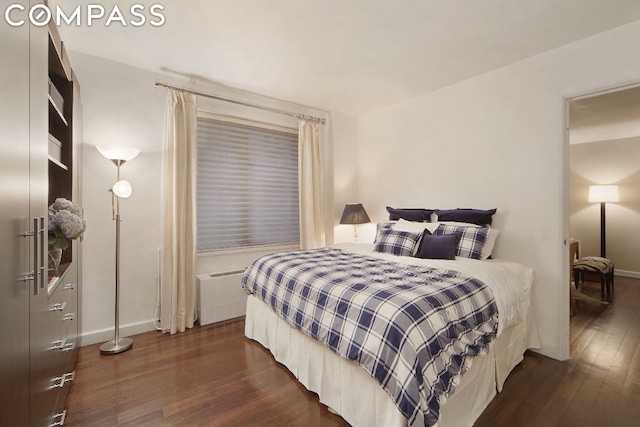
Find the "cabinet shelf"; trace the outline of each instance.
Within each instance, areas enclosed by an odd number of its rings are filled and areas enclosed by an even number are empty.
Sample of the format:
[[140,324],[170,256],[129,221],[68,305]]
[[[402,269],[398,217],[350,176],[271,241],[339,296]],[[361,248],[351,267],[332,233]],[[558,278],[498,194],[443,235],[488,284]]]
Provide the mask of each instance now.
[[55,291],[58,285],[62,280],[65,276],[72,264],[70,263],[61,264],[55,272],[50,272],[54,274],[53,276],[48,276],[47,290],[49,296]]
[[55,165],[60,168],[66,171],[68,171],[68,167],[50,155],[48,155],[48,160]]
[[68,126],[68,123],[64,116],[63,112],[61,111],[52,98],[51,95],[48,95],[49,104],[50,108],[54,110],[56,114],[56,115],[62,122],[65,126]]
[[[51,27],[49,33],[48,62],[48,90],[47,95],[49,132],[48,151],[48,174],[49,182],[48,201],[50,205],[57,198],[62,197],[72,201],[74,197],[73,187],[75,158],[74,149],[74,91],[71,71],[65,68],[65,61],[66,53],[55,27]],[[70,250],[63,261],[70,261],[73,257]]]

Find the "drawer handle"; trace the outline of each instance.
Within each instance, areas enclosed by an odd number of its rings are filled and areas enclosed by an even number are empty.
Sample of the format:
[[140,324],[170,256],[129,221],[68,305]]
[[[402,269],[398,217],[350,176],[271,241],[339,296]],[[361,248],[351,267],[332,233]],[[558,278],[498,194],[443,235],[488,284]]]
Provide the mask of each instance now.
[[57,340],[52,343],[52,347],[49,349],[54,350],[61,349],[64,347],[66,339],[62,339],[64,340]]
[[63,311],[66,305],[66,301],[62,303],[60,303],[52,304],[50,307],[50,311]]
[[67,284],[65,284],[62,289],[65,290],[74,290],[75,288],[75,284],[71,283]]
[[[65,384],[65,383],[73,381],[75,377],[75,371],[73,371],[52,379],[53,384],[54,383],[51,387],[52,389],[55,388],[63,388]],[[55,383],[59,381],[59,383]]]
[[69,352],[75,349],[75,341],[72,341],[74,342],[64,344],[60,350],[63,352]]
[[70,321],[74,320],[75,316],[75,313],[73,312],[69,312],[71,313],[68,313],[63,316],[63,320],[70,320]]
[[[63,426],[65,421],[66,415],[66,409],[62,412],[57,414],[52,417],[52,422],[49,427],[58,427]],[[56,419],[60,419],[57,422]]]

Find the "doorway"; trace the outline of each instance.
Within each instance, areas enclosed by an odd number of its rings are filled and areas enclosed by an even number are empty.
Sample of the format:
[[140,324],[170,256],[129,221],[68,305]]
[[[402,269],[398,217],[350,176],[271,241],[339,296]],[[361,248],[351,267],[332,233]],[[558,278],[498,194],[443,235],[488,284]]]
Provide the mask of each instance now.
[[[581,255],[606,256],[615,262],[617,275],[640,278],[640,227],[640,85],[568,100],[569,158],[569,235],[579,240]],[[616,185],[620,201],[605,204],[605,254],[601,254],[601,204],[589,200],[589,187],[598,185]]]

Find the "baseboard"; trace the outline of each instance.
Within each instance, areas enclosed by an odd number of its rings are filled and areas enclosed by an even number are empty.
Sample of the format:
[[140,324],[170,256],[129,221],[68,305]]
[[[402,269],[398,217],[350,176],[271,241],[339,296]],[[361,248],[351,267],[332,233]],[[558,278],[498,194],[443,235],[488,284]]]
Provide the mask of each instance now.
[[[86,346],[109,341],[114,339],[114,327],[100,330],[91,331],[80,334],[79,341],[80,346]],[[126,337],[148,332],[156,330],[155,325],[153,320],[140,322],[126,325],[120,325],[120,337]]]
[[614,275],[617,276],[629,278],[640,279],[640,272],[628,271],[623,270],[615,269]]

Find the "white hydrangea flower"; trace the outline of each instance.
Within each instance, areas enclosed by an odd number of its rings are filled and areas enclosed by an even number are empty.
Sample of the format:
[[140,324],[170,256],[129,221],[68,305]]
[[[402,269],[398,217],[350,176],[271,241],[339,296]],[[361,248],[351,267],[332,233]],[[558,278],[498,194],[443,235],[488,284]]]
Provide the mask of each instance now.
[[66,238],[70,239],[74,239],[78,237],[83,231],[83,223],[82,218],[78,216],[67,210],[61,210],[55,214],[55,220],[63,234]]
[[66,249],[69,245],[71,240],[79,238],[86,229],[86,222],[82,216],[82,211],[75,203],[63,198],[58,198],[49,208],[48,223],[49,241],[49,245],[57,248]]
[[72,202],[66,199],[62,198],[57,198],[54,203],[49,207],[55,212],[66,210],[76,215],[81,216],[81,209],[76,205]]

